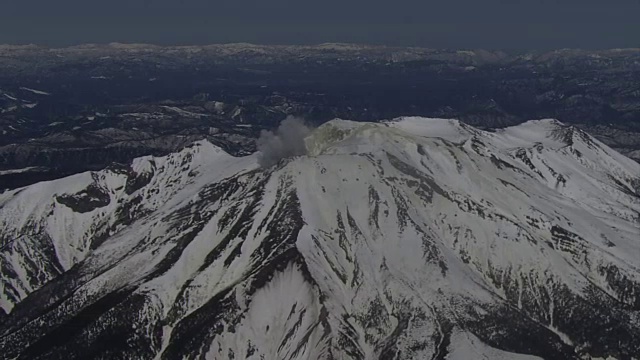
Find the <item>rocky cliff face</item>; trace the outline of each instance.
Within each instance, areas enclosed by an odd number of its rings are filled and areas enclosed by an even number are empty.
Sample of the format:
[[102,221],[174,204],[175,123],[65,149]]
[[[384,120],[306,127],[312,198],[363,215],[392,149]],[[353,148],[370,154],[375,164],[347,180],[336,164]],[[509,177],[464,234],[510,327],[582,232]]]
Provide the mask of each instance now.
[[167,156],[139,158],[129,165],[37,184],[0,195],[0,357],[9,359],[68,358],[227,359],[468,359],[474,357],[513,359],[632,358],[640,353],[640,166],[578,129],[550,120],[533,121],[490,133],[450,120],[402,118],[378,124],[334,120],[319,127],[307,140],[309,155],[285,159],[270,168],[259,168],[256,155],[235,158],[205,140]]

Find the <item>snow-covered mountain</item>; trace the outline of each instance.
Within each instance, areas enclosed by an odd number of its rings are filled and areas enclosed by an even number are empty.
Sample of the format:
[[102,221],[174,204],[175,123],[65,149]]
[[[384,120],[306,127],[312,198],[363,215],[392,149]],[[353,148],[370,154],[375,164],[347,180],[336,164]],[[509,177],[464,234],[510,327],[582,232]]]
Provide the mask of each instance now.
[[378,124],[334,120],[319,127],[306,140],[309,153],[260,169],[257,154],[234,158],[205,140],[165,157],[143,157],[128,166],[85,173],[0,194],[0,359],[112,358],[153,359],[501,359],[639,358],[640,350],[640,164],[617,153],[581,131],[552,120],[533,121],[495,132],[485,132],[452,120],[405,118]]

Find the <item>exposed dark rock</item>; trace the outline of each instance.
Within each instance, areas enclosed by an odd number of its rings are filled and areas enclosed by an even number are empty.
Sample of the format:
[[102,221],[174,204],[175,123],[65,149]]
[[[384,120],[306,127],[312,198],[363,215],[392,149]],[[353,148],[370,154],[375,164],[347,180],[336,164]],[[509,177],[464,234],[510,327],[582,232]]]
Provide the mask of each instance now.
[[95,185],[92,184],[82,191],[73,195],[62,195],[55,198],[60,203],[70,208],[76,212],[83,213],[90,212],[96,209],[109,205],[111,200],[109,194]]

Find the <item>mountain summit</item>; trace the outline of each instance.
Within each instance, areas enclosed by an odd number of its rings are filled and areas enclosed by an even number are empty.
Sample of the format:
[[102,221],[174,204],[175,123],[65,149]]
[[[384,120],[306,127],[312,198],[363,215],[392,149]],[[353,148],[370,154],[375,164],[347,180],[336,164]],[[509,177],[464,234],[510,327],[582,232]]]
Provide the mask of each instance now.
[[0,357],[7,359],[133,358],[140,359],[550,359],[608,358],[630,359],[640,353],[640,165],[614,151],[583,132],[553,120],[537,120],[494,132],[482,131],[453,120],[402,118],[380,124],[334,120],[319,127],[306,139],[307,155],[283,159],[267,169],[258,165],[259,154],[235,158],[205,140],[165,157],[140,157],[129,166],[84,173],[0,194]]

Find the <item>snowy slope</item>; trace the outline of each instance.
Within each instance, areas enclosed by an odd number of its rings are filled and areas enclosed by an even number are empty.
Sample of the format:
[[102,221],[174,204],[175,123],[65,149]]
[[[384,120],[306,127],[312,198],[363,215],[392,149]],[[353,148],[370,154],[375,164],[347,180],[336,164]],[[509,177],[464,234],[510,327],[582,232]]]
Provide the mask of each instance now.
[[585,133],[552,120],[533,121],[490,134],[452,120],[403,118],[379,124],[335,120],[318,128],[306,141],[310,155],[283,160],[271,168],[259,169],[256,155],[236,159],[204,141],[164,158],[140,158],[127,168],[113,168],[35,185],[0,195],[1,286],[0,294],[0,358],[297,359],[506,359],[631,358],[640,352],[640,165],[613,151]]

